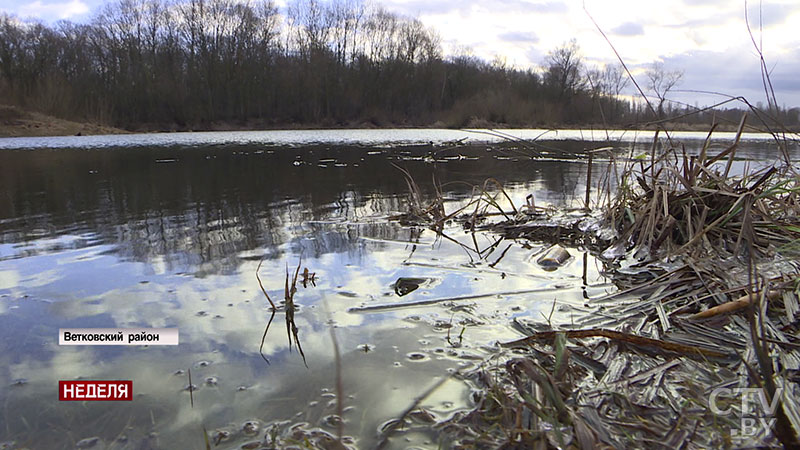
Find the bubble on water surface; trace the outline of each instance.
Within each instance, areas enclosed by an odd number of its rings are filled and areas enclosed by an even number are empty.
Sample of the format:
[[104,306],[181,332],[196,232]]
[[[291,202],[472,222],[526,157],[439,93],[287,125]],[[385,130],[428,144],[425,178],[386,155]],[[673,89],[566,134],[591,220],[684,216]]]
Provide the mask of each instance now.
[[244,423],[242,427],[242,431],[247,435],[251,436],[257,434],[260,428],[260,422],[256,420],[249,420]]

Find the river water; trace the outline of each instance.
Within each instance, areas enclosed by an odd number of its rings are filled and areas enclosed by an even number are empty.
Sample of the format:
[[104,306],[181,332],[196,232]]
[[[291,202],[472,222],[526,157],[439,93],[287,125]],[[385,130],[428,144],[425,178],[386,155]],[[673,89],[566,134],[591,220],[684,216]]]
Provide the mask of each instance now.
[[[339,130],[160,134],[86,137],[0,139],[0,448],[205,448],[203,429],[220,448],[238,448],[271,434],[337,432],[337,395],[343,407],[343,430],[352,446],[369,449],[379,443],[380,431],[432,386],[443,383],[417,406],[430,414],[423,422],[392,434],[388,448],[439,448],[436,429],[424,421],[441,421],[471,406],[471,383],[452,375],[490,362],[496,342],[519,337],[512,320],[564,321],[589,298],[613,291],[597,260],[577,248],[563,267],[549,272],[535,262],[545,245],[504,239],[491,233],[469,234],[456,224],[447,225],[444,238],[422,227],[403,226],[389,217],[406,210],[408,188],[398,165],[413,175],[425,195],[433,195],[433,179],[440,183],[447,211],[457,210],[488,177],[498,179],[518,207],[530,194],[538,206],[582,207],[587,169],[585,151],[605,147],[622,156],[650,148],[652,135],[582,131],[515,130],[513,136],[539,139],[536,144],[515,142],[481,131],[431,130]],[[180,329],[179,346],[58,346],[58,328],[173,327]],[[295,319],[306,362],[288,340],[283,310],[279,310],[263,344],[264,361],[258,348],[271,311],[255,276],[260,260],[262,284],[274,301],[283,300],[287,272],[306,267],[315,278],[297,286]],[[129,402],[58,402],[58,381],[78,379],[133,380],[134,399]],[[779,157],[767,135],[747,135],[739,155],[766,163]],[[706,134],[675,134],[691,153],[699,148]],[[593,171],[595,184],[603,183],[608,159],[598,155]],[[335,343],[341,355],[341,388],[337,388]],[[733,137],[721,133],[711,152],[722,149]],[[197,389],[189,393],[189,370]]]

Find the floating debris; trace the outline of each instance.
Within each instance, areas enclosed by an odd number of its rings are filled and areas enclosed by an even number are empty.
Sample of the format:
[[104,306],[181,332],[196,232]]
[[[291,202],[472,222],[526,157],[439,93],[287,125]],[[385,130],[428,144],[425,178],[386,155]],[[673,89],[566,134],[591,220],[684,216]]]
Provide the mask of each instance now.
[[560,245],[556,244],[546,251],[536,262],[547,270],[554,270],[562,265],[571,258],[570,253]]
[[322,420],[323,425],[334,428],[338,427],[341,425],[342,421],[341,417],[335,414],[330,414],[332,415],[325,416]]
[[431,280],[427,278],[416,278],[400,277],[390,286],[398,296],[404,296],[418,289],[422,285],[429,282]]
[[419,409],[409,413],[408,416],[411,419],[421,423],[432,424],[436,422],[436,417],[429,412],[423,409]]
[[369,353],[370,351],[374,350],[375,346],[367,343],[366,343],[358,346],[358,347],[361,351],[365,353]]
[[427,355],[420,353],[416,352],[412,352],[407,355],[407,358],[412,361],[422,361],[428,359]]
[[91,438],[86,438],[81,440],[76,443],[76,448],[81,449],[87,449],[95,447],[100,441],[100,437],[89,437]]
[[310,285],[315,288],[316,284],[316,272],[310,272],[306,266],[302,273],[303,278],[302,279],[302,284],[305,289]]
[[232,434],[230,431],[222,429],[215,431],[212,437],[215,446],[230,439]]

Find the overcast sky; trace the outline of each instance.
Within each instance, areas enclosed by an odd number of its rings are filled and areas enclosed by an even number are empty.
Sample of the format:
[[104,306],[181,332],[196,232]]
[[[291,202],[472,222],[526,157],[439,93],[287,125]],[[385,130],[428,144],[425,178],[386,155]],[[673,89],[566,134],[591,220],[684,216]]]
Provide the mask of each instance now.
[[[736,96],[746,96],[752,103],[765,100],[757,54],[745,24],[745,2],[737,0],[662,0],[658,1],[622,0],[550,1],[544,0],[373,0],[389,10],[419,19],[439,32],[446,53],[468,52],[490,61],[500,57],[509,65],[521,68],[539,67],[548,51],[574,38],[586,63],[599,65],[616,61],[613,51],[594,26],[589,13],[610,39],[626,63],[644,83],[642,70],[654,61],[662,61],[666,69],[682,70],[685,76],[677,89],[714,91]],[[800,106],[800,2],[796,0],[769,0],[762,3],[751,1],[747,3],[748,14],[756,39],[761,40],[779,105]],[[85,22],[103,4],[104,0],[0,0],[0,10],[25,18],[35,18],[47,22],[63,19]],[[689,103],[708,104],[718,101],[724,97],[677,92],[675,98]],[[759,8],[763,30],[759,33]]]

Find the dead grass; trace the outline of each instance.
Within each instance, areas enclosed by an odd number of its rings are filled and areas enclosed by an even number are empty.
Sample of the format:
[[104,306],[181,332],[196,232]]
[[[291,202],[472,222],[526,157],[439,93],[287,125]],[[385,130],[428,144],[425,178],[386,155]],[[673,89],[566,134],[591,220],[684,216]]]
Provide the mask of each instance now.
[[77,122],[61,119],[36,112],[24,110],[14,106],[0,105],[0,137],[24,137],[57,136],[90,135],[117,134],[129,133],[122,129],[90,123]]
[[[475,407],[438,426],[456,448],[638,447],[699,448],[757,445],[797,448],[800,425],[800,390],[794,381],[800,368],[800,300],[800,272],[794,260],[800,247],[800,179],[786,157],[767,167],[734,173],[737,149],[747,118],[742,117],[734,143],[715,155],[709,153],[713,127],[699,154],[691,155],[677,142],[655,138],[648,153],[613,159],[605,179],[617,179],[615,190],[607,182],[594,194],[606,202],[593,205],[601,214],[559,223],[529,199],[524,208],[500,207],[499,199],[507,196],[496,180],[475,188],[473,199],[456,212],[445,213],[440,188],[436,189],[436,199],[426,205],[418,187],[406,170],[415,222],[441,233],[443,221],[458,220],[472,233],[490,230],[505,238],[582,245],[604,260],[605,271],[619,289],[615,294],[588,300],[585,313],[548,331],[534,331],[523,323],[517,324],[527,336],[505,345],[497,356],[504,362],[468,374],[481,393]],[[771,428],[738,438],[732,434],[752,413],[731,405],[733,415],[714,414],[711,395],[719,387],[763,389],[764,401],[779,403],[774,415],[758,419],[773,420]],[[585,220],[596,220],[596,227],[576,226]],[[477,247],[471,253],[484,255]]]
[[707,153],[712,135],[711,131],[699,155],[690,157],[682,148],[670,147],[661,151],[656,138],[649,159],[642,158],[625,166],[620,179],[620,186],[605,218],[608,224],[620,233],[619,244],[636,250],[640,258],[656,259],[665,255],[701,257],[705,255],[746,257],[745,252],[754,251],[754,257],[765,257],[778,251],[793,248],[800,237],[800,201],[800,179],[790,164],[776,165],[758,170],[750,170],[739,176],[733,176],[731,172],[746,117],[743,116],[735,141],[726,149],[713,157]]
[[[296,308],[294,302],[294,296],[297,291],[297,281],[301,265],[301,260],[298,260],[298,264],[291,279],[287,263],[284,287],[284,300],[283,311],[284,311],[289,350],[291,352],[293,342],[302,358],[305,366],[308,367],[305,356],[299,338],[299,330],[295,323],[294,315]],[[259,263],[255,274],[261,290],[271,307],[271,314],[263,333],[259,349],[260,356],[269,364],[269,359],[263,354],[263,347],[270,327],[276,313],[279,309],[272,300],[264,287],[259,274],[263,261],[263,258]],[[310,276],[307,267],[304,272],[303,285],[305,287],[309,284],[314,285],[315,276],[312,272]]]

